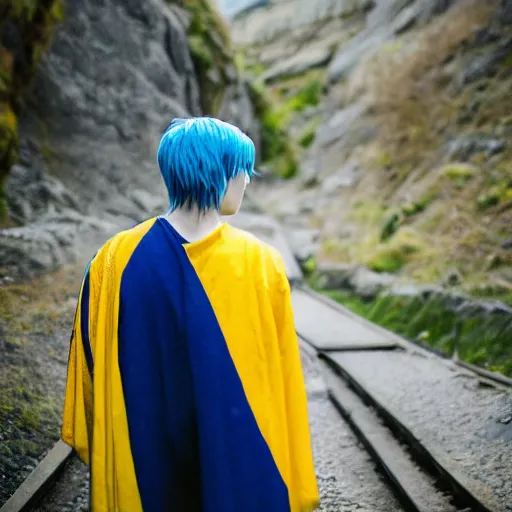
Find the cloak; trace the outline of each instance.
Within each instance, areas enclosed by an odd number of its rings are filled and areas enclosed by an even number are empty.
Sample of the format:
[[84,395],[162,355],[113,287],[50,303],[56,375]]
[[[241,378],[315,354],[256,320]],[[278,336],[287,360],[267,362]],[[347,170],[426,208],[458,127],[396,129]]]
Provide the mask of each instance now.
[[62,437],[91,468],[90,502],[92,511],[153,512],[310,512],[318,506],[318,493],[312,457],[305,389],[287,279],[279,252],[247,233],[224,223],[202,240],[188,244],[164,218],[156,217],[116,235],[105,244],[89,264],[82,282],[71,341],[62,431]]

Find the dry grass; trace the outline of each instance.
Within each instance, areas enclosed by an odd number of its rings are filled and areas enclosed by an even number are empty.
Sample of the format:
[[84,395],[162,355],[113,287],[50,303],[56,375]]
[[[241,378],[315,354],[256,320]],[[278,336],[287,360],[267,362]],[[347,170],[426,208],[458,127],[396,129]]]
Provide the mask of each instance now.
[[436,148],[440,134],[447,129],[455,118],[458,110],[448,92],[447,84],[451,81],[453,70],[444,65],[456,53],[463,43],[471,39],[476,29],[487,26],[497,7],[498,0],[483,1],[479,0],[467,0],[457,4],[425,27],[414,34],[414,39],[388,45],[365,63],[358,78],[354,83],[352,93],[360,93],[362,83],[367,93],[375,114],[385,125],[385,130],[381,130],[382,140],[388,147],[410,145],[411,149],[407,159],[416,164],[419,157],[424,157],[424,150]]
[[40,317],[44,317],[50,325],[55,315],[59,314],[62,309],[74,307],[74,301],[78,296],[83,270],[83,266],[73,266],[64,268],[54,273],[45,275],[25,284],[14,284],[0,287],[0,325],[7,329],[14,336],[22,336],[31,329],[32,322]]

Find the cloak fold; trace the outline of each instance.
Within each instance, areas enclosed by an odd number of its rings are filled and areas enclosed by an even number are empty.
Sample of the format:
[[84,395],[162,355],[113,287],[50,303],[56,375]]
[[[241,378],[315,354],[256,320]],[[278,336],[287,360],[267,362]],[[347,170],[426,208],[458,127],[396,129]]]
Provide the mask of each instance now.
[[101,511],[310,512],[318,506],[318,493],[312,458],[306,397],[288,283],[279,253],[250,235],[225,224],[200,241],[187,244],[165,219],[155,218],[117,235],[98,252],[86,271],[79,297],[70,349],[62,437],[92,469],[91,506],[93,512]]

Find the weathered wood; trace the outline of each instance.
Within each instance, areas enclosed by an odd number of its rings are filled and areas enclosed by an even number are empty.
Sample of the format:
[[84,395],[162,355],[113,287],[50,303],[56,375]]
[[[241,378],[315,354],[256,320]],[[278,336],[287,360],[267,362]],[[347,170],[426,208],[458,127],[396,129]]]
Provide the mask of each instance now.
[[293,289],[292,296],[296,329],[299,335],[316,348],[320,350],[345,350],[392,349],[398,346],[396,339],[390,338],[349,316],[341,314],[338,310],[299,289]]
[[30,474],[13,495],[1,508],[0,512],[23,512],[31,509],[31,508],[44,493],[49,486],[53,483],[58,476],[61,469],[72,455],[74,450],[60,439]]

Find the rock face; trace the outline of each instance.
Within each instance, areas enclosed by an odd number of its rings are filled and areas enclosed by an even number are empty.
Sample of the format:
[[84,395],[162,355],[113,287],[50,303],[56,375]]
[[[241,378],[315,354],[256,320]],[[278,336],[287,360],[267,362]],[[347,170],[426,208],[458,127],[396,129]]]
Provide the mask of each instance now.
[[[198,79],[187,29],[198,11],[187,12],[178,2],[118,0],[77,0],[68,4],[65,21],[57,30],[51,50],[44,58],[29,92],[20,119],[21,153],[20,162],[9,176],[6,186],[10,218],[19,227],[0,230],[0,252],[4,274],[26,274],[33,270],[48,269],[66,261],[71,252],[63,248],[80,242],[90,245],[86,227],[94,224],[103,239],[120,227],[128,226],[164,209],[166,203],[155,155],[161,134],[173,118],[202,115],[201,99],[207,93]],[[254,125],[252,107],[246,90],[231,62],[228,69],[210,69],[229,79],[219,115],[250,132]],[[69,215],[70,210],[84,218],[77,230],[77,218]],[[210,29],[209,34],[222,45],[222,37]],[[229,48],[221,48],[224,53],[223,63],[229,61]]]
[[[330,263],[369,268],[376,273],[398,275],[411,282],[444,285],[471,293],[511,301],[512,275],[509,271],[512,260],[508,244],[512,219],[512,183],[510,179],[512,125],[506,112],[511,84],[510,0],[377,0],[370,2],[353,0],[276,1],[232,19],[234,39],[253,73],[266,87],[279,105],[278,115],[287,122],[300,166],[294,178],[260,185],[256,199],[284,222],[298,257],[312,265],[310,258],[316,250],[317,268]],[[321,91],[307,104],[302,94],[307,91]],[[310,232],[316,232],[314,244],[303,237]],[[331,272],[325,282],[338,282]],[[364,282],[375,276],[366,274]]]

